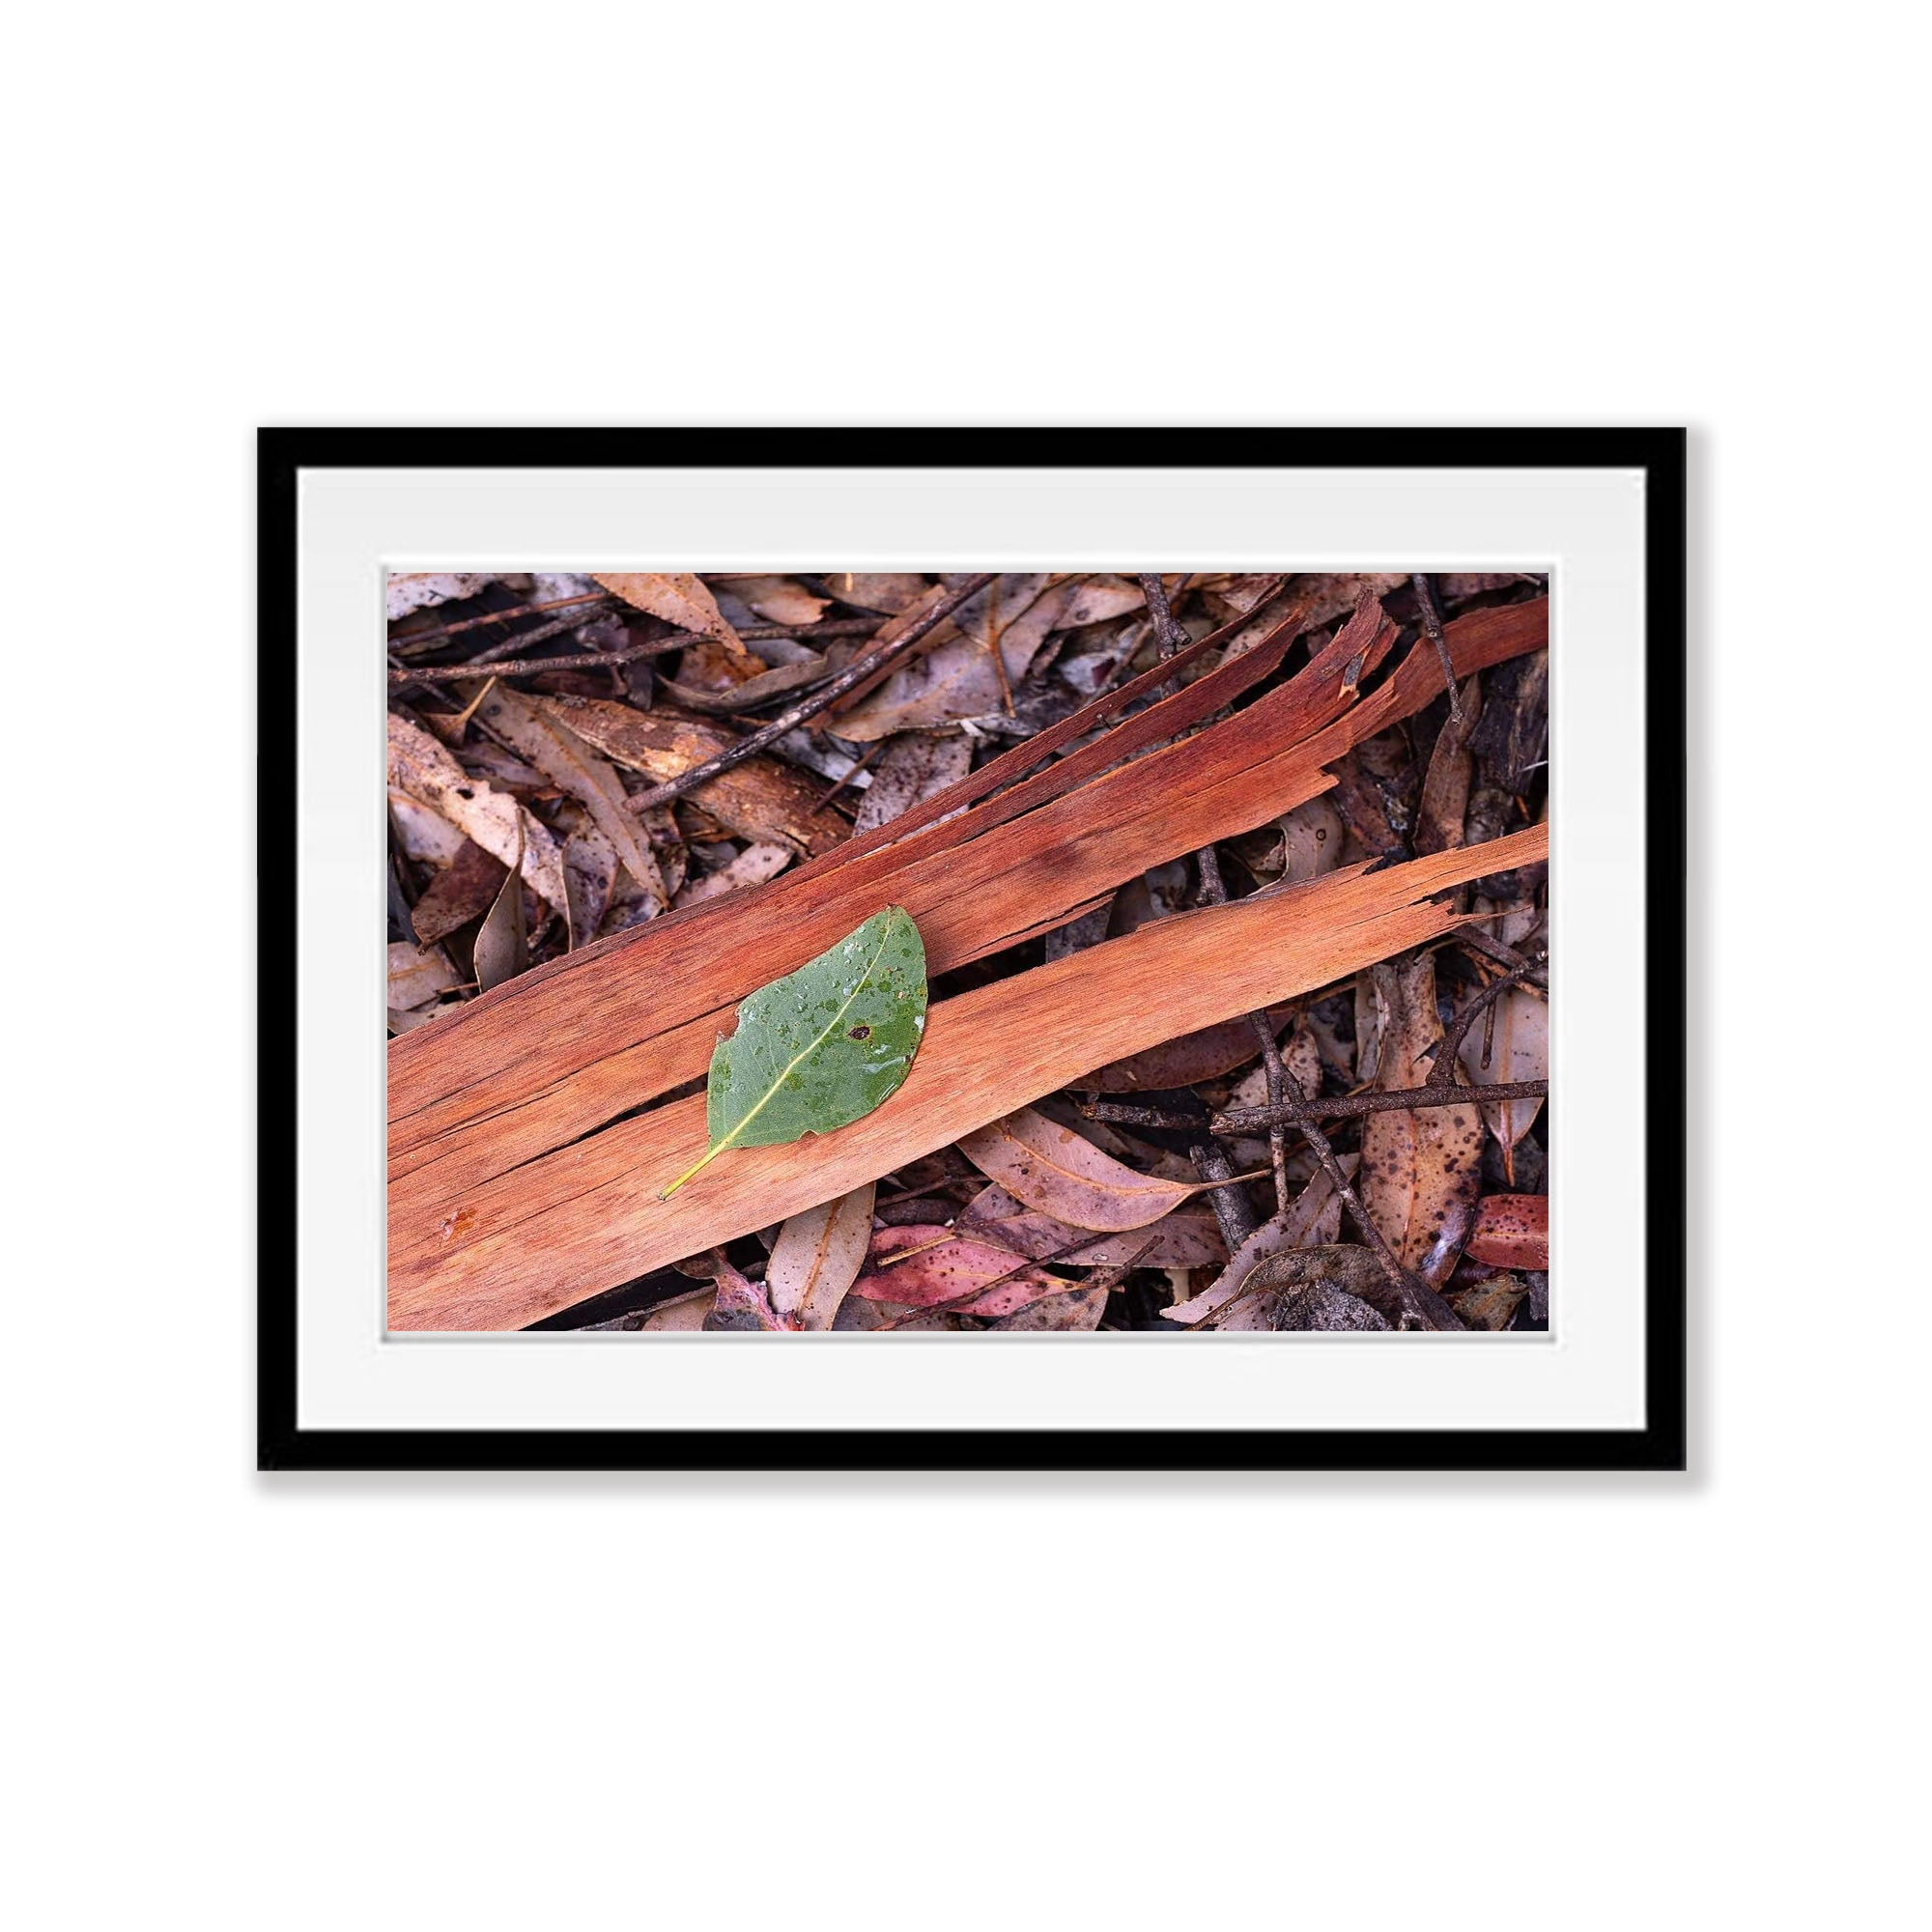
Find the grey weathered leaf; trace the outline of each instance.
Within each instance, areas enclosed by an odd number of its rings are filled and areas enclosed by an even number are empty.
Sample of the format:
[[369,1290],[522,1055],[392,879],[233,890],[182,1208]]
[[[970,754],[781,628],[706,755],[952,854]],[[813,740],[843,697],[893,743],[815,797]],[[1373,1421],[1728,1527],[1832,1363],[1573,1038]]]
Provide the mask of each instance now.
[[626,809],[624,788],[614,770],[547,706],[517,692],[497,687],[480,703],[479,715],[488,727],[585,807],[598,830],[603,833],[645,895],[661,907],[669,902],[664,880],[642,827]]
[[781,872],[795,855],[792,846],[781,843],[752,843],[719,870],[689,881],[675,895],[674,903],[681,908],[766,881]]
[[531,888],[559,912],[568,912],[559,848],[549,830],[510,796],[465,770],[434,737],[409,720],[392,713],[388,717],[388,778],[392,792],[401,791],[464,833],[506,866],[519,864]]
[[500,888],[476,935],[472,952],[472,967],[479,988],[486,992],[525,971],[529,962],[519,855],[510,865]]
[[387,1005],[403,1010],[424,1004],[458,982],[458,977],[440,951],[398,941],[387,946]]
[[584,825],[570,835],[562,849],[562,862],[569,903],[569,938],[573,951],[594,939],[611,900],[619,865],[615,846],[592,824]]
[[854,832],[859,835],[891,821],[918,803],[967,777],[971,765],[972,746],[964,735],[908,732],[895,735],[873,769],[871,782],[864,793],[854,822]]
[[750,995],[738,1008],[736,1031],[714,1049],[707,1081],[708,1147],[702,1158],[663,1192],[666,1199],[726,1149],[781,1144],[838,1128],[869,1114],[889,1097],[906,1078],[924,1025],[927,996],[924,947],[909,913],[889,906],[804,966]]
[[822,654],[810,653],[798,660],[759,671],[746,680],[720,691],[712,691],[666,677],[662,681],[665,690],[680,703],[696,710],[728,714],[752,708],[833,675],[833,668]]

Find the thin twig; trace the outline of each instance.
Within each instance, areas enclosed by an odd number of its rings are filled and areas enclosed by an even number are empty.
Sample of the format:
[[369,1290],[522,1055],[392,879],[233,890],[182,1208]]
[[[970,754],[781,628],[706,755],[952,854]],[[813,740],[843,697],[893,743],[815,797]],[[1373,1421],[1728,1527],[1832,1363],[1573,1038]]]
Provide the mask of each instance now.
[[391,636],[390,646],[426,647],[471,629],[582,605],[614,601],[615,593],[601,589],[564,598],[526,604],[443,624]]
[[[1459,926],[1451,942],[1479,952],[1507,968],[1520,968],[1525,964],[1526,957],[1524,953],[1483,931],[1477,923]],[[1535,978],[1546,971],[1547,959],[1530,959],[1535,972],[1525,977],[1529,983],[1535,983]]]
[[[680,650],[703,639],[679,633],[668,638],[626,645],[610,650],[543,659],[500,661],[482,655],[462,665],[390,670],[391,684],[436,684],[461,682],[488,676],[508,677],[617,666]],[[519,646],[529,640],[524,637],[514,640]]]
[[1434,1088],[1449,1087],[1453,1079],[1453,1068],[1463,1041],[1476,1018],[1506,991],[1542,966],[1541,960],[1525,959],[1522,964],[1504,974],[1482,989],[1456,1016],[1440,1040],[1428,1049],[1432,1059],[1429,1085]]
[[671,780],[628,799],[628,810],[640,812],[683,796],[773,744],[832,704],[838,697],[907,653],[957,609],[994,581],[997,572],[975,575],[933,606],[899,637],[859,654],[839,673],[754,733]]
[[[1461,1104],[1548,1097],[1547,1079],[1459,1087],[1444,1085],[1318,1098],[1304,1103],[1307,1112],[1319,1120],[1349,1119],[1384,1111],[1403,1111]],[[1199,1132],[1202,1121],[1179,1112],[1137,1104],[1097,1099],[1073,1102],[1083,1117],[1102,1123]],[[1208,1124],[1215,1134],[1250,1135],[1268,1126],[1276,1118],[1293,1124],[1293,1111],[1287,1107],[1230,1108],[1211,1115]]]
[[[1548,1097],[1548,1084],[1546,1080],[1485,1084],[1468,1087],[1430,1087],[1401,1091],[1364,1093],[1306,1103],[1310,1112],[1322,1119],[1350,1119],[1384,1111],[1401,1111],[1452,1105],[1472,1101],[1486,1104],[1498,1101]],[[1267,1124],[1273,1108],[1231,1109],[1214,1116],[1211,1123],[1217,1132],[1251,1133]]]
[[1453,659],[1445,638],[1441,620],[1426,573],[1413,573],[1411,579],[1425,630],[1430,638],[1442,667],[1449,702],[1449,718],[1452,723],[1461,725],[1463,717],[1457,683]]
[[1148,610],[1152,618],[1163,660],[1190,642],[1188,634],[1174,616],[1160,576],[1156,573],[1138,573],[1138,580],[1144,591]]
[[814,802],[812,810],[815,811],[825,807],[880,754],[890,741],[887,737],[873,742],[858,760],[822,794]]

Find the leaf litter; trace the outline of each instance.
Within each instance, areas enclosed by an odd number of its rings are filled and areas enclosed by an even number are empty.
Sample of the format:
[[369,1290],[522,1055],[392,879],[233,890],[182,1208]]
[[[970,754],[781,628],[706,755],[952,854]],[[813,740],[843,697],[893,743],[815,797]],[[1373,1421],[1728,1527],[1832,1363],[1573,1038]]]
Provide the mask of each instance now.
[[[833,863],[856,838],[912,837],[971,802],[978,770],[1159,666],[1164,642],[1215,641],[1153,695],[1053,746],[1048,759],[1088,756],[1150,703],[1269,639],[1292,606],[1296,629],[1258,689],[1281,684],[1342,631],[1385,638],[1358,675],[1372,692],[1428,639],[1407,575],[1163,574],[1171,633],[1134,572],[1005,573],[976,592],[904,657],[743,758],[740,742],[909,629],[968,579],[937,573],[831,572],[425,574],[390,581],[390,1032],[409,1036],[550,961],[778,885],[798,865]],[[1416,1092],[1424,1102],[1320,1117],[1336,1173],[1293,1123],[1285,1210],[1266,1173],[1267,1134],[1234,1119],[1268,1108],[1258,1031],[1244,1017],[1172,1036],[897,1168],[690,1264],[708,1286],[659,1273],[592,1296],[546,1323],[627,1332],[710,1331],[1377,1333],[1419,1325],[1354,1213],[1359,1202],[1398,1272],[1446,1296],[1447,1326],[1536,1329],[1548,1324],[1548,867],[1535,865],[1462,891],[1470,924],[1268,1015],[1294,1095],[1314,1110]],[[1220,840],[1215,867],[1232,896],[1291,890],[1349,866],[1490,842],[1547,815],[1548,652],[1535,650],[1462,679],[1453,718],[1445,693],[1329,761],[1334,788]],[[895,1088],[830,1074],[758,1102],[758,1076],[779,1065],[750,1041],[724,1056],[723,1100],[698,1164],[796,1129],[800,1161],[858,1104],[890,1106]],[[1081,914],[964,970],[976,985],[1094,951],[1204,902],[1198,863],[1158,858]],[[1470,573],[1429,580],[1445,622],[1548,594],[1532,573]],[[639,811],[635,795],[696,773],[703,781]]]

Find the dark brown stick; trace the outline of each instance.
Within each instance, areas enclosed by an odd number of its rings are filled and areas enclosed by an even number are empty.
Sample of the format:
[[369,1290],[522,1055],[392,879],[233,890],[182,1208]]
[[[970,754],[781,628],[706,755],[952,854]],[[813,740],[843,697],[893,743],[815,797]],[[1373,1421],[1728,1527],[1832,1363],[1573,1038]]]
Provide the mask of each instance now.
[[1440,1041],[1429,1049],[1432,1061],[1429,1087],[1448,1088],[1453,1080],[1453,1068],[1463,1041],[1474,1021],[1504,992],[1540,968],[1543,961],[1526,958],[1522,963],[1488,984],[1456,1016]]
[[1449,700],[1450,721],[1461,725],[1463,715],[1452,655],[1447,644],[1440,617],[1427,575],[1413,572],[1411,579],[1425,629],[1435,650],[1442,668]]
[[773,744],[832,704],[839,696],[903,656],[962,605],[995,580],[997,573],[982,573],[971,579],[938,602],[898,638],[859,654],[845,668],[754,733],[671,780],[629,798],[628,809],[639,813],[683,796]]
[[[1246,1194],[1232,1186],[1221,1186],[1210,1191],[1209,1202],[1231,1256],[1260,1225]],[[1234,1179],[1234,1166],[1226,1151],[1213,1142],[1205,1141],[1190,1147],[1190,1157],[1204,1180],[1228,1181]]]
[[[1457,1104],[1548,1097],[1548,1086],[1547,1079],[1463,1087],[1439,1086],[1320,1098],[1305,1103],[1308,1113],[1321,1120],[1356,1118],[1379,1111],[1400,1111]],[[1110,1124],[1130,1125],[1182,1131],[1199,1131],[1200,1119],[1172,1111],[1131,1103],[1093,1100],[1074,1103],[1084,1117]],[[1291,1109],[1268,1107],[1228,1109],[1211,1116],[1208,1124],[1216,1134],[1251,1134],[1269,1125],[1276,1117],[1293,1123]]]
[[1174,616],[1160,576],[1156,573],[1137,573],[1145,596],[1148,610],[1152,618],[1163,660],[1189,643],[1188,634]]
[[428,646],[471,629],[582,605],[614,601],[614,593],[601,589],[591,593],[581,593],[571,597],[526,604],[440,625],[403,633],[390,638],[390,646]]
[[[621,665],[680,650],[705,640],[692,635],[676,634],[668,638],[601,651],[543,659],[497,661],[482,655],[462,665],[390,670],[391,684],[438,684],[478,679],[488,676],[509,677]],[[521,638],[513,641],[522,646],[531,639]]]

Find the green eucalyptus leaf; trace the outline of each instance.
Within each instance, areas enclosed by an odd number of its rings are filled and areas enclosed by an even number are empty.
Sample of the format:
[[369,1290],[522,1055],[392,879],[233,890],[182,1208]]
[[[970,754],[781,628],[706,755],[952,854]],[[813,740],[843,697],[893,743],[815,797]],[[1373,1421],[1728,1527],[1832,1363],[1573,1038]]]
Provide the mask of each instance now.
[[715,1047],[707,1081],[708,1148],[702,1158],[659,1197],[671,1194],[726,1149],[781,1144],[839,1127],[868,1115],[894,1093],[906,1077],[925,1022],[927,996],[924,948],[913,920],[901,907],[888,907],[801,968],[753,993],[738,1007],[736,1031]]

